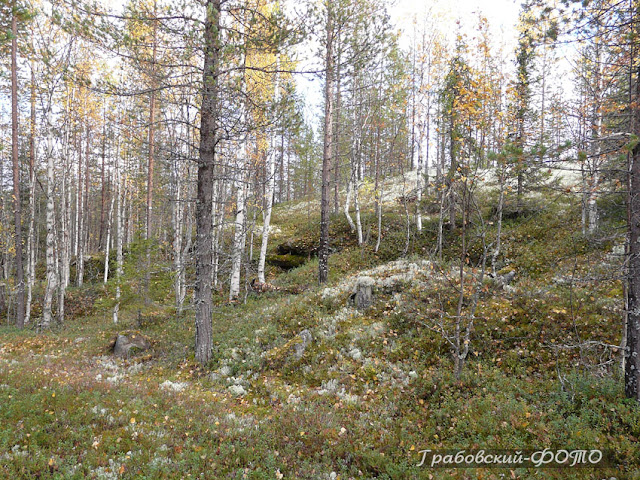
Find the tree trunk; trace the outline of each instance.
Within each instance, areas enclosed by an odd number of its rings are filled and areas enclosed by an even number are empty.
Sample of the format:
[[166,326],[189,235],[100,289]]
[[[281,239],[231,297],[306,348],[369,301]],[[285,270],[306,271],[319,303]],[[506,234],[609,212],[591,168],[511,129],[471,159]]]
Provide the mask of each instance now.
[[361,216],[361,212],[359,199],[359,195],[360,181],[356,181],[354,187],[354,200],[355,216],[356,228],[358,244],[360,247],[364,242],[362,225]]
[[595,102],[593,115],[592,132],[593,155],[592,168],[587,202],[588,216],[588,225],[587,234],[592,235],[596,232],[598,225],[598,218],[597,199],[600,180],[600,168],[602,149],[602,142],[600,139],[602,132],[603,119],[602,104],[602,76],[601,71],[602,65],[600,52],[601,48],[600,42],[596,38],[595,47],[595,86],[594,90]]
[[439,216],[437,238],[437,243],[436,252],[437,256],[440,261],[442,260],[443,240],[443,230],[445,210],[445,200],[446,196],[443,191],[439,193],[440,197]]
[[34,243],[35,239],[35,158],[36,110],[35,73],[33,62],[31,62],[31,111],[30,134],[29,173],[29,222],[27,238],[27,294],[25,310],[25,324],[29,323],[31,314],[32,293],[35,277],[35,253],[36,247]]
[[180,163],[176,162],[174,166],[175,178],[175,196],[172,211],[172,218],[174,237],[173,241],[174,271],[174,288],[176,312],[179,317],[181,315],[183,306],[181,294],[182,290],[183,270],[183,253],[182,249],[183,231],[183,222],[184,208],[182,196],[181,173]]
[[115,303],[113,311],[113,321],[116,325],[119,320],[119,316],[121,292],[121,286],[123,271],[123,255],[124,227],[123,223],[124,203],[124,199],[126,195],[126,188],[123,187],[120,171],[119,158],[115,158],[117,163],[114,172],[115,177],[114,181],[117,199],[116,218],[116,284]]
[[321,211],[320,242],[318,254],[319,260],[319,284],[325,283],[328,279],[329,265],[328,267],[329,247],[329,209],[330,169],[332,158],[332,136],[333,130],[332,126],[333,118],[333,78],[334,71],[333,58],[333,20],[332,16],[331,3],[327,2],[327,11],[326,40],[325,69],[325,90],[324,94],[325,100],[324,136],[323,147],[322,178]]
[[98,251],[104,247],[103,242],[104,238],[105,224],[106,190],[105,185],[105,168],[106,146],[106,127],[107,123],[106,114],[106,109],[103,105],[103,122],[102,141],[101,164],[101,197],[100,222],[98,240]]
[[[151,262],[151,249],[150,240],[152,236],[153,193],[154,183],[155,146],[154,141],[155,115],[156,94],[155,89],[155,67],[157,48],[157,22],[154,18],[152,55],[151,76],[151,89],[149,107],[149,120],[148,141],[149,145],[148,160],[146,210],[145,235],[146,247],[146,261],[144,281],[144,286],[145,292],[144,299],[146,305],[150,302],[149,293]],[[154,16],[157,14],[156,1],[154,0]]]
[[219,280],[220,250],[220,246],[224,232],[224,217],[225,195],[226,189],[222,182],[218,182],[217,188],[215,193],[216,197],[213,207],[214,235],[212,247],[213,260],[212,277],[212,281],[214,288],[218,288]]
[[380,128],[381,130],[379,122],[376,129],[376,139],[374,159],[375,179],[374,177],[375,200],[375,208],[377,219],[377,238],[375,248],[376,254],[379,250],[382,236],[382,196],[383,192],[382,185],[380,181]]
[[[265,203],[263,221],[262,240],[258,265],[258,281],[262,283],[266,283],[265,276],[265,266],[270,224],[272,211],[275,183],[275,143],[276,133],[275,130],[272,134],[271,148],[267,155],[267,167],[266,190],[264,196]],[[277,77],[275,83],[274,102],[277,104],[279,100],[279,77]],[[281,132],[282,139],[284,139],[284,132]],[[285,159],[283,153],[281,158]],[[279,58],[277,64],[279,67]]]
[[[3,279],[1,296],[2,304],[2,310],[7,312],[7,320],[9,320],[9,305],[11,302],[11,295],[8,286],[8,281],[10,274],[9,268],[11,263],[10,254],[10,229],[7,211],[7,199],[6,195],[0,195],[1,200],[2,216],[2,279]],[[5,178],[4,159],[0,157],[0,178]]]
[[351,171],[351,175],[347,185],[347,189],[345,201],[344,206],[344,213],[347,219],[351,232],[355,232],[356,228],[355,224],[349,212],[350,205],[352,197],[354,181],[355,171],[352,165]]
[[212,307],[213,303],[211,283],[212,265],[212,212],[216,140],[218,97],[217,77],[220,48],[219,36],[220,22],[220,0],[207,0],[204,33],[204,63],[200,134],[200,149],[197,178],[195,263],[196,271],[194,304],[196,333],[195,340],[195,360],[202,364],[209,362],[212,352]]
[[341,111],[341,60],[342,46],[340,40],[340,36],[339,32],[333,40],[334,43],[337,43],[337,60],[335,81],[336,85],[335,121],[333,122],[334,132],[333,148],[334,152],[334,177],[333,181],[334,195],[334,213],[337,215],[339,211],[339,197],[340,155],[340,133]]
[[[70,126],[68,125],[65,132],[65,149],[63,156],[60,195],[60,243],[58,246],[58,253],[61,282],[59,284],[59,289],[65,288],[69,285],[70,275],[71,237],[70,229],[72,222],[71,208],[72,204],[71,197],[72,191],[70,183],[67,179],[71,177],[70,173],[71,167],[68,162],[70,155],[69,149],[70,141]],[[71,115],[71,99],[67,106],[67,116]],[[68,120],[67,124],[71,123]]]
[[[640,144],[636,144],[632,151],[631,158],[628,200],[629,216],[629,238],[628,269],[629,273],[628,284],[628,300],[627,333],[626,337],[627,343],[625,369],[625,393],[627,397],[635,399],[640,402]],[[630,95],[635,102],[632,112],[632,133],[640,136],[640,109],[637,104],[640,99],[640,66],[635,73],[635,89],[634,96]]]
[[382,236],[382,208],[383,188],[381,184],[376,208],[377,221],[377,225],[378,233],[376,242],[375,251],[377,253],[380,247]]
[[112,192],[109,210],[108,215],[106,222],[106,241],[104,246],[105,254],[104,272],[103,283],[106,284],[108,280],[109,272],[109,265],[110,251],[111,237],[113,217],[114,205],[115,200],[116,196]]
[[16,0],[12,1],[12,17],[11,26],[12,30],[11,53],[11,97],[12,119],[12,154],[13,176],[13,198],[15,229],[16,296],[16,325],[20,328],[24,328],[25,314],[25,290],[23,266],[22,249],[21,203],[20,198],[20,169],[18,153],[18,113],[17,76],[17,29]]
[[416,187],[417,191],[416,196],[416,228],[417,232],[422,232],[422,220],[421,205],[423,190],[423,183],[424,177],[422,159],[422,129],[421,126],[418,130],[418,140],[417,152],[418,150],[416,165]]
[[262,283],[266,283],[265,276],[265,266],[270,224],[272,211],[273,197],[275,182],[274,157],[272,151],[268,156],[267,189],[265,193],[265,212],[263,220],[262,240],[258,268],[258,281]]
[[[184,245],[181,254],[182,257],[181,262],[181,270],[177,273],[180,277],[180,282],[181,288],[179,294],[178,315],[182,314],[183,307],[187,291],[186,281],[185,283],[186,270],[185,259],[191,250],[192,246],[192,234],[193,216],[189,204],[187,204],[185,213],[186,219],[185,231],[186,237],[186,242],[183,242]],[[190,178],[190,169],[188,169],[187,174]]]
[[[464,180],[462,185],[461,214],[462,212],[461,233],[461,244],[459,275],[459,297],[456,311],[455,326],[455,334],[454,341],[455,345],[454,358],[454,374],[456,379],[459,379],[463,369],[469,349],[469,344],[470,324],[466,325],[466,334],[463,336],[463,330],[465,326],[463,320],[463,307],[465,298],[464,273],[464,269],[467,259],[467,223],[469,203],[468,198],[467,180]],[[468,322],[473,322],[471,318]]]
[[[234,227],[234,234],[231,257],[231,266],[230,285],[229,300],[233,301],[237,299],[240,292],[240,285],[242,258],[246,241],[246,212],[247,182],[244,178],[246,172],[242,171],[238,173],[242,178],[237,182],[236,191],[236,215]],[[242,169],[246,168],[246,159],[242,158]]]
[[[88,223],[89,215],[88,196],[90,176],[89,174],[90,148],[90,130],[88,125],[86,131],[87,137],[86,142],[85,159],[84,189],[82,207],[79,213],[81,219],[78,240],[78,255],[76,264],[77,272],[77,282],[78,286],[82,286],[84,277],[84,261],[86,249],[88,244],[87,239],[89,231],[89,227]],[[82,191],[83,189],[81,185],[79,185],[79,190]]]
[[74,241],[73,254],[76,258],[76,263],[79,252],[79,246],[82,228],[81,224],[82,200],[82,133],[80,129],[80,139],[78,140],[74,134],[74,144],[78,151],[77,179],[76,182],[76,201],[74,237]]
[[501,247],[502,219],[503,220],[504,191],[505,187],[505,166],[500,164],[500,173],[499,175],[500,189],[497,210],[497,230],[494,250],[492,254],[491,264],[493,276],[495,276],[497,259],[500,253]]
[[[50,327],[52,320],[52,303],[57,283],[58,274],[56,270],[55,247],[55,228],[54,191],[54,172],[53,149],[53,136],[51,131],[49,131],[47,145],[47,194],[46,217],[46,276],[47,282],[45,287],[45,291],[43,303],[43,314],[41,328],[46,329]],[[49,130],[53,127],[48,125]]]

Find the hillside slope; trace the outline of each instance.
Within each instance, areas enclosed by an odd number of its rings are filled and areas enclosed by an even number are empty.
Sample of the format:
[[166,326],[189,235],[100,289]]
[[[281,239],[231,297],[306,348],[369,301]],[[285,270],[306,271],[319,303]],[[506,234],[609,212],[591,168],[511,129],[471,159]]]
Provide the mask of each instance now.
[[[268,280],[279,287],[303,286],[301,294],[278,291],[247,295],[245,304],[228,305],[221,294],[214,315],[214,361],[204,370],[193,362],[193,322],[189,311],[177,318],[171,304],[170,281],[158,276],[156,302],[148,308],[134,302],[124,309],[121,325],[110,323],[108,290],[93,284],[70,294],[93,304],[53,332],[0,328],[0,473],[3,478],[307,478],[311,479],[382,478],[640,478],[640,409],[623,394],[618,348],[622,329],[621,257],[616,255],[618,238],[585,238],[579,232],[579,206],[568,196],[558,195],[549,201],[531,199],[526,215],[505,218],[500,273],[516,272],[509,286],[486,278],[480,289],[468,361],[459,379],[454,378],[447,317],[459,294],[459,232],[447,231],[443,260],[432,257],[438,219],[428,216],[423,233],[411,235],[408,255],[398,258],[405,245],[404,213],[397,201],[386,204],[382,248],[358,247],[342,216],[333,218],[330,284],[316,287],[317,262],[310,252],[303,266],[287,271],[271,266]],[[613,456],[610,469],[562,468],[530,469],[450,469],[419,467],[421,449],[608,449]],[[309,206],[299,203],[275,208],[271,254],[283,243],[313,250],[318,216]],[[151,339],[152,349],[124,360],[113,357],[108,350],[110,339],[123,330],[135,330]],[[356,309],[349,299],[355,285],[364,280],[373,286],[374,302],[369,308]],[[479,241],[472,242],[464,274],[473,286]],[[371,204],[362,213],[370,245],[376,228]],[[615,202],[600,205],[610,223],[624,217]]]

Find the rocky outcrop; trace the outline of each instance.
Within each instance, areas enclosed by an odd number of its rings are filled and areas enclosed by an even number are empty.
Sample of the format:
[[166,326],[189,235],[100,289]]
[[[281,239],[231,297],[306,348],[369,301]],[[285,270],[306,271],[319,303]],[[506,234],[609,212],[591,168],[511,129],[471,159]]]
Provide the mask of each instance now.
[[151,346],[150,340],[140,332],[134,331],[120,333],[112,340],[111,347],[114,355],[123,358],[128,358],[141,352],[148,350]]

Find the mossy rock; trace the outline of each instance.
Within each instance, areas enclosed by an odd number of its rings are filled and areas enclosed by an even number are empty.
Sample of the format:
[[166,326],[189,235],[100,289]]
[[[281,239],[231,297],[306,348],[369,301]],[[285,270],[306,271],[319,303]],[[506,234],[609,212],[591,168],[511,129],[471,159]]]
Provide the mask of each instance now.
[[276,248],[277,256],[281,256],[290,255],[294,256],[307,257],[316,255],[318,250],[318,246],[313,244],[309,244],[309,242],[304,240],[300,240],[296,241],[289,240],[285,242],[280,244]]
[[300,255],[288,254],[281,255],[273,255],[267,256],[266,260],[267,264],[281,268],[285,270],[290,270],[298,267],[302,265],[307,261],[306,257]]
[[112,341],[110,346],[114,355],[123,358],[127,358],[143,352],[147,350],[151,347],[151,343],[150,339],[138,331],[131,330],[118,333]]

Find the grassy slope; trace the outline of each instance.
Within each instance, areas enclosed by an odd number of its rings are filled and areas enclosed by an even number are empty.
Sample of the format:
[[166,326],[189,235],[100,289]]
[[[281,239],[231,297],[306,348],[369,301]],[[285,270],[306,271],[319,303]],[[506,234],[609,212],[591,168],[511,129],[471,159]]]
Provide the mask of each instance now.
[[[561,197],[525,218],[505,222],[503,254],[507,265],[519,272],[513,289],[506,292],[489,285],[479,301],[471,358],[460,381],[453,380],[447,343],[431,328],[433,307],[446,307],[455,296],[450,264],[421,263],[434,244],[436,221],[427,219],[424,233],[411,239],[409,261],[371,273],[379,283],[398,273],[400,280],[387,290],[380,288],[374,306],[361,314],[345,307],[348,286],[357,272],[395,259],[404,246],[403,220],[399,207],[385,216],[385,238],[380,252],[357,248],[343,218],[333,219],[332,236],[336,250],[331,259],[330,293],[314,287],[317,264],[314,260],[288,273],[271,271],[272,281],[280,285],[311,285],[303,295],[275,293],[249,297],[245,305],[217,305],[214,315],[215,359],[206,371],[194,364],[192,317],[174,318],[168,277],[156,277],[156,303],[149,308],[131,302],[117,327],[110,322],[109,300],[100,300],[90,315],[83,313],[89,290],[71,291],[78,314],[63,327],[44,334],[1,327],[0,338],[0,478],[282,478],[360,478],[610,478],[640,478],[640,409],[623,396],[618,365],[589,369],[582,365],[609,359],[615,352],[597,346],[590,350],[556,348],[590,339],[618,343],[621,329],[621,283],[614,277],[620,260],[606,255],[613,242],[590,242],[578,235],[578,208]],[[421,449],[466,448],[606,448],[614,450],[619,467],[609,470],[436,470],[416,467]],[[303,207],[278,206],[274,219],[280,229],[272,243],[287,240],[312,245],[319,220]],[[109,357],[106,347],[116,331],[138,327],[153,340],[152,355],[124,361]],[[315,339],[299,359],[293,353],[298,333],[307,328]],[[615,227],[618,208],[602,204],[606,219]],[[458,239],[454,231],[447,240],[446,256],[455,254]],[[405,277],[409,263],[419,265],[414,277]],[[373,212],[365,211],[365,223],[373,225]],[[245,395],[235,395],[233,385],[243,386]],[[471,258],[477,255],[478,243],[472,245]]]

